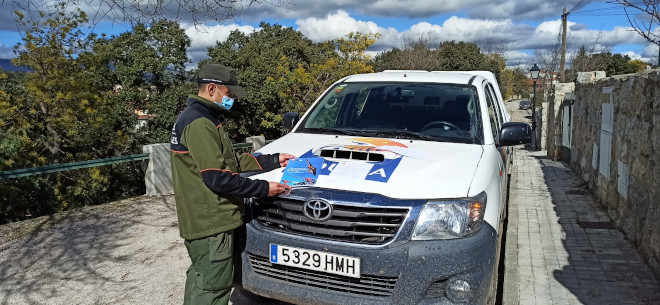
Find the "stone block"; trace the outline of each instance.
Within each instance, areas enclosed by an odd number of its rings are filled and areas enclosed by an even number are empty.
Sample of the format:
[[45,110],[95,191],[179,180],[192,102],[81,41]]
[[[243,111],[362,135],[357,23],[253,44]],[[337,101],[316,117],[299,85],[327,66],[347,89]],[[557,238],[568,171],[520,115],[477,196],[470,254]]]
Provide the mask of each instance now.
[[149,163],[145,175],[146,195],[152,196],[165,195],[169,195],[174,193],[170,159],[170,143],[160,143],[160,144],[143,145],[143,152],[150,154]]
[[577,80],[575,80],[579,83],[589,82],[593,82],[606,78],[606,74],[605,71],[594,71],[592,72],[578,72],[577,75]]
[[254,136],[246,138],[246,143],[252,143],[253,145],[253,151],[256,151],[262,147],[265,146],[265,137],[263,136]]

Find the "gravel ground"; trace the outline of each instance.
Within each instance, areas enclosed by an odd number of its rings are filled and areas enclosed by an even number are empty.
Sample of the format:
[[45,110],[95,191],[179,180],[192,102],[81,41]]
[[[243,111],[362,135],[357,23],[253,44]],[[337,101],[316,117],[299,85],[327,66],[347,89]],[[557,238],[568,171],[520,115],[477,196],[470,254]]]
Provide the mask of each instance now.
[[[182,239],[179,237],[173,196],[153,197],[146,196],[97,206],[84,208],[73,211],[16,223],[0,226],[0,304],[181,304],[186,270],[190,263]],[[233,293],[232,304],[271,304],[272,302],[254,302],[240,293]]]

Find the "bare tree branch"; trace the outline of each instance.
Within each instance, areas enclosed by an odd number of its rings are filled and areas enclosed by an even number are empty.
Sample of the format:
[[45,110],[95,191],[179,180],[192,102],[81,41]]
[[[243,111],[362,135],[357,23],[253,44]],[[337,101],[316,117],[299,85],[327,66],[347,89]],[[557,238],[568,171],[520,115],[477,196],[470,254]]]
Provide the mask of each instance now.
[[650,42],[660,46],[660,32],[655,32],[652,30],[660,25],[660,0],[615,0],[610,3],[615,3],[623,6],[625,12],[629,22],[636,32]]
[[[79,8],[92,14],[89,19],[93,25],[103,20],[109,20],[115,23],[127,23],[132,25],[138,23],[149,24],[163,18],[176,21],[186,20],[197,26],[209,21],[224,22],[228,20],[237,18],[243,10],[254,4],[264,4],[276,7],[290,7],[290,0],[70,0],[66,2],[73,8]],[[54,8],[52,2],[36,0],[12,0],[15,9],[38,15],[51,13]]]

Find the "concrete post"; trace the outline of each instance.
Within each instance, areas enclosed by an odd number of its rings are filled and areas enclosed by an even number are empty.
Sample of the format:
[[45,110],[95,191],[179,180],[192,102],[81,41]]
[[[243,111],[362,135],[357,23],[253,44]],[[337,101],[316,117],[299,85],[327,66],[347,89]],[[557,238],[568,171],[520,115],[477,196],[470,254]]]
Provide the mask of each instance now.
[[169,195],[174,193],[172,179],[170,159],[170,143],[160,143],[143,146],[143,153],[150,153],[150,159],[145,175],[146,195],[152,196],[165,195]]
[[256,151],[262,147],[265,146],[265,137],[263,136],[254,136],[246,138],[246,143],[252,143],[253,145],[253,151]]
[[548,156],[554,160],[558,160],[561,159],[563,122],[563,111],[564,101],[566,94],[573,94],[575,87],[575,83],[559,83],[554,86],[552,94],[550,96],[548,106],[548,110],[546,114],[547,124],[547,129],[546,148]]

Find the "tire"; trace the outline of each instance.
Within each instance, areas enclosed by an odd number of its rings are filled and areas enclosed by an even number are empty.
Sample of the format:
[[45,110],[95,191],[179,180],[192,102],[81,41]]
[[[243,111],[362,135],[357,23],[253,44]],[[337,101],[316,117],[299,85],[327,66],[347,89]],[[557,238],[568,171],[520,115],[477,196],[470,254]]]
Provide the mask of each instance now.
[[[499,269],[502,245],[502,237],[504,233],[504,222],[506,218],[503,216],[499,224],[497,241],[496,260],[496,264],[493,270],[493,273],[491,279],[491,283],[489,291],[489,296],[486,304],[491,305],[495,305],[497,300],[497,296],[499,279]],[[509,214],[508,213],[508,207],[505,211],[505,215]]]

